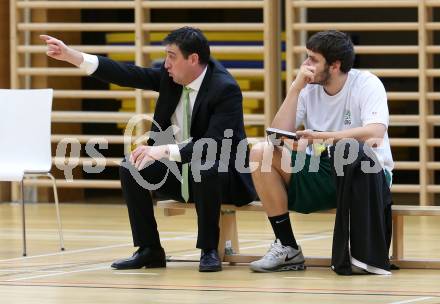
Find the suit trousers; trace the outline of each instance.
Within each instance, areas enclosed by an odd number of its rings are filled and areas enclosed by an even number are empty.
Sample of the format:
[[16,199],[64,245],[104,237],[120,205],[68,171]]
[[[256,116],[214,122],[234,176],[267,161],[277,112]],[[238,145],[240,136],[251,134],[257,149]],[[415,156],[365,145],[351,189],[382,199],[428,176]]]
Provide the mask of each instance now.
[[[200,179],[195,179],[190,168],[189,181],[189,185],[190,195],[189,202],[194,202],[197,214],[198,234],[197,243],[196,247],[202,249],[217,249],[219,240],[219,225],[220,209],[222,201],[229,201],[229,193],[228,189],[229,183],[229,176],[227,172],[218,172],[218,163],[215,163],[210,169],[200,170]],[[150,190],[145,188],[140,184],[136,180],[126,166],[132,166],[124,159],[124,165],[120,165],[120,177],[123,195],[127,205],[134,246],[141,247],[161,247],[160,239],[154,214],[152,194]],[[141,177],[150,184],[157,185],[161,184],[159,188],[154,191],[154,195],[164,199],[173,199],[185,203],[181,195],[181,182],[168,168],[165,164],[159,161],[155,161],[150,163],[147,167],[139,171]],[[181,163],[175,163],[181,172]]]

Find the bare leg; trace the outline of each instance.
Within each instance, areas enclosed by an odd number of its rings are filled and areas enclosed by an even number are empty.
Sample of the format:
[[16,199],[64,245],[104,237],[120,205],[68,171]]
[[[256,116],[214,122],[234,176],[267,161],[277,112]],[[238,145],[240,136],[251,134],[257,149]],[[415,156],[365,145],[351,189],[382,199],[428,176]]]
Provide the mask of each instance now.
[[288,212],[288,208],[287,187],[290,181],[291,175],[290,173],[284,171],[283,168],[290,168],[290,152],[283,157],[282,148],[278,147],[274,147],[271,143],[265,142],[260,142],[253,146],[250,153],[250,161],[258,165],[258,168],[252,172],[253,181],[260,199],[266,212],[269,217],[280,215]]
[[275,147],[269,143],[265,143],[261,142],[253,147],[250,154],[250,160],[253,165],[258,165],[257,169],[252,173],[253,180],[258,194],[267,214],[277,240],[271,245],[267,253],[259,260],[255,261],[250,264],[250,268],[256,272],[288,271],[289,270],[305,270],[304,257],[301,249],[296,242],[292,229],[288,209],[288,197],[287,188],[292,177],[287,168],[290,168],[291,154],[288,150]]

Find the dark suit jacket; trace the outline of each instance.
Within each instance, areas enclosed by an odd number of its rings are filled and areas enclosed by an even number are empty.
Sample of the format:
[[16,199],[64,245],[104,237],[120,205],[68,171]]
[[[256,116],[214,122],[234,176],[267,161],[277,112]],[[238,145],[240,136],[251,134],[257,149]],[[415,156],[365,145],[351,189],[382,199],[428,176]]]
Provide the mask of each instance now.
[[[193,110],[190,134],[193,139],[189,144],[179,146],[182,162],[187,163],[191,161],[196,141],[202,138],[214,139],[217,143],[216,161],[220,161],[220,151],[224,138],[224,131],[228,129],[233,130],[232,137],[227,140],[232,141],[229,161],[226,157],[228,169],[230,194],[231,203],[242,205],[248,203],[256,198],[255,190],[249,172],[243,173],[238,172],[235,167],[235,162],[237,155],[237,147],[242,140],[246,141],[243,118],[242,96],[240,88],[234,79],[222,65],[211,58],[208,64],[207,71],[196,99]],[[171,124],[171,117],[175,110],[180,99],[183,87],[173,81],[164,67],[158,68],[144,68],[111,60],[105,57],[98,56],[99,60],[99,65],[93,76],[101,80],[123,86],[156,91],[159,93],[154,115],[154,120],[158,123],[162,130],[166,130]],[[248,167],[248,148],[247,143],[243,142],[240,147],[246,147],[238,157],[245,160],[245,167]],[[159,132],[158,127],[153,123],[150,131]],[[149,138],[148,145],[154,145],[154,138]],[[202,153],[202,159],[206,158],[206,153]]]

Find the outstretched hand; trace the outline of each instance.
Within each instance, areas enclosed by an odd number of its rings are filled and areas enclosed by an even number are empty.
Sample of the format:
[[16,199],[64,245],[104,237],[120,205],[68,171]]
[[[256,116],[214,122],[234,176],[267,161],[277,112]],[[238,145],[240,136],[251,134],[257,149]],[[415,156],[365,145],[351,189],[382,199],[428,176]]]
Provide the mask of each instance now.
[[48,56],[57,60],[65,61],[78,66],[82,63],[83,59],[82,53],[78,51],[71,48],[64,44],[64,42],[54,37],[47,35],[40,35],[39,37],[46,43],[47,49],[46,53]]

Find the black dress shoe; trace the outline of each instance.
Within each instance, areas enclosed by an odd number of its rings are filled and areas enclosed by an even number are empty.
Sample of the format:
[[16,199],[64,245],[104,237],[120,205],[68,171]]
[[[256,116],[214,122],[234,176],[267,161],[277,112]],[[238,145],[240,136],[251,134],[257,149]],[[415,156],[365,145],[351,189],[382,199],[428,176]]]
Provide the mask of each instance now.
[[219,257],[217,250],[218,249],[214,249],[204,250],[202,248],[201,255],[199,269],[200,272],[214,272],[221,271],[222,269],[222,264]]
[[140,248],[134,253],[132,257],[125,259],[121,259],[114,262],[111,267],[119,270],[128,269],[138,269],[143,267],[150,268],[161,268],[166,267],[166,260],[165,253],[163,248],[152,248],[146,247],[148,248]]

